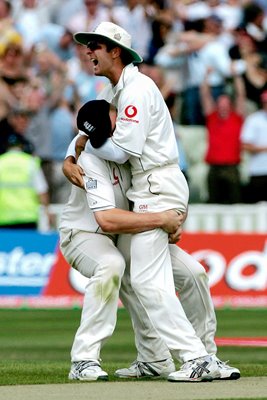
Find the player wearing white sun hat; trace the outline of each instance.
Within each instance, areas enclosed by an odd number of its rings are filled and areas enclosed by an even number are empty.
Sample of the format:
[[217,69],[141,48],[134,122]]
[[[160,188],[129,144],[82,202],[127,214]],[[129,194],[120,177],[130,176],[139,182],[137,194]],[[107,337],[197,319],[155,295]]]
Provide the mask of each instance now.
[[[134,203],[134,211],[140,213],[144,211],[153,212],[175,209],[181,213],[186,213],[188,200],[188,189],[186,181],[178,166],[178,156],[172,122],[166,105],[158,89],[152,80],[139,72],[132,62],[140,62],[133,53],[129,41],[124,41],[123,29],[113,24],[111,36],[110,23],[102,23],[92,32],[74,34],[75,39],[83,44],[87,42],[88,54],[94,65],[94,74],[109,77],[110,83],[99,96],[117,107],[116,129],[103,146],[96,150],[89,143],[86,150],[93,154],[120,163],[130,160],[132,176],[132,186],[127,192],[127,197]],[[209,356],[203,344],[188,321],[175,292],[168,241],[168,235],[158,228],[147,232],[134,234],[131,243],[131,283],[138,299],[145,309],[153,325],[173,355],[184,363],[180,370],[170,374],[168,379],[172,381],[195,381],[210,380],[221,376],[216,360]]]

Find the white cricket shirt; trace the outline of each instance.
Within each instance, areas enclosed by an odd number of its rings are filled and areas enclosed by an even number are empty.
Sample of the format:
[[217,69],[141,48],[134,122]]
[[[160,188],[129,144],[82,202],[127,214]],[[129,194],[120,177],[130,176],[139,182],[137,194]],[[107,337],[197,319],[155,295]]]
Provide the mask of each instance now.
[[100,159],[93,155],[82,152],[77,162],[82,168],[85,174],[84,178],[85,186],[85,190],[79,188],[73,185],[69,199],[62,213],[61,218],[60,228],[76,229],[85,231],[102,233],[94,217],[94,212],[109,209],[116,208],[129,209],[128,201],[125,194],[130,185],[130,170],[128,164],[120,165]]
[[114,87],[110,84],[106,86],[99,96],[99,98],[107,100],[116,106],[118,113],[116,123],[116,128],[111,139],[115,145],[131,155],[129,159],[131,166],[132,175],[139,173],[155,168],[171,164],[178,164],[178,153],[173,125],[169,111],[161,94],[154,81],[147,76],[139,72],[137,67],[132,64],[128,64],[124,69],[119,80],[118,84]]

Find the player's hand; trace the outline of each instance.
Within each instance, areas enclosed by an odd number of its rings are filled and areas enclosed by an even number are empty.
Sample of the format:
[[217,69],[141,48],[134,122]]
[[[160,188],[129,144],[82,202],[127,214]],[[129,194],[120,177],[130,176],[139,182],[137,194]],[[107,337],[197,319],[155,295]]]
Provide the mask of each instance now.
[[81,167],[75,163],[75,161],[74,157],[70,156],[64,160],[62,169],[64,174],[71,183],[81,188],[84,188],[84,184],[83,177],[84,173]]
[[182,213],[178,213],[177,211],[173,210],[169,210],[164,212],[163,213],[164,221],[162,225],[162,229],[166,231],[167,233],[171,234],[175,234],[177,231],[182,225],[186,217],[186,214]]
[[169,243],[171,244],[175,244],[180,241],[182,235],[182,231],[183,231],[182,225],[177,229],[178,230],[174,233],[169,234]]
[[77,139],[75,145],[76,160],[77,160],[81,153],[84,149],[87,141],[89,139],[87,135],[80,135]]

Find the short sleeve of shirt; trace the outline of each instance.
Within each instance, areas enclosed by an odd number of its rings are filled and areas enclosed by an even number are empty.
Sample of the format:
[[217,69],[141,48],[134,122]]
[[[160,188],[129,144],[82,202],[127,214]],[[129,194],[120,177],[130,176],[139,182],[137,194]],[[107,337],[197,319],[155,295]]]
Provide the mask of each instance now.
[[253,144],[255,141],[256,136],[257,138],[257,124],[255,119],[255,115],[251,114],[253,115],[248,116],[245,121],[242,128],[241,135],[241,139],[242,143],[249,143]]
[[99,211],[116,207],[113,186],[110,179],[110,171],[108,167],[107,162],[83,151],[78,159],[78,163],[82,168],[85,174],[84,179],[87,201],[89,206],[92,211]]

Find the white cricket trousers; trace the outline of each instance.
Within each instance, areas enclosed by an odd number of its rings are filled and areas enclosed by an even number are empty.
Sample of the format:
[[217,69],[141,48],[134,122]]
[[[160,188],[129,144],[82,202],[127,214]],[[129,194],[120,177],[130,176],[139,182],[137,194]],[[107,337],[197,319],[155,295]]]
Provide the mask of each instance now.
[[99,360],[101,349],[104,343],[112,334],[116,325],[118,304],[121,281],[125,267],[125,262],[123,257],[110,238],[105,235],[69,229],[62,229],[60,232],[60,247],[63,255],[71,266],[79,271],[85,277],[89,278],[85,291],[84,300],[80,324],[75,336],[71,351],[71,362],[86,360]]
[[[140,302],[144,308],[152,324],[174,357],[182,363],[208,354],[203,343],[197,335],[192,325],[187,318],[175,291],[168,240],[168,234],[160,228],[132,235],[131,246],[131,284]],[[132,179],[132,186],[126,194],[134,204],[134,212],[140,212],[144,211],[153,212],[175,209],[185,212],[187,208],[189,193],[187,183],[180,169],[173,165],[168,167],[158,168],[142,174],[134,175]]]
[[[131,235],[120,235],[118,239],[118,248],[121,252],[117,250],[113,241],[103,235],[83,232],[77,236],[77,231],[62,229],[60,233],[61,250],[68,262],[79,270],[82,274],[90,279],[86,288],[80,326],[76,333],[71,352],[72,361],[79,361],[91,359],[99,359],[102,345],[107,338],[112,334],[116,321],[117,301],[108,304],[94,301],[92,293],[97,285],[98,275],[101,283],[105,283],[97,271],[101,271],[105,274],[106,267],[110,271],[120,270],[124,268],[124,262],[120,253],[124,255],[127,265],[122,281],[120,292],[120,298],[131,316],[135,334],[135,342],[138,353],[137,360],[142,361],[156,361],[165,359],[171,356],[166,345],[152,325],[146,311],[141,304],[131,286],[130,271],[130,253]],[[216,347],[214,340],[216,329],[216,319],[208,285],[207,275],[203,267],[191,256],[175,245],[169,245],[176,290],[178,290],[180,299],[188,317],[205,346],[209,354],[216,354]],[[100,315],[101,324],[95,333],[95,320]],[[96,272],[96,281],[89,278]],[[112,316],[111,323],[108,317]],[[86,256],[88,251],[91,256]]]
[[[216,354],[217,348],[215,343],[216,325],[216,317],[208,283],[208,277],[206,272],[202,265],[198,262],[189,254],[176,245],[169,245],[175,288],[178,293],[182,306],[197,335],[201,340],[209,354]],[[147,313],[139,301],[134,291],[131,286],[129,251],[123,242],[123,246],[121,246],[122,239],[125,241],[124,236],[119,236],[118,247],[125,256],[126,264],[126,269],[121,284],[120,297],[124,305],[131,315],[135,336],[135,342],[137,350],[137,360],[147,362],[163,360],[172,357],[165,343],[151,323]]]

